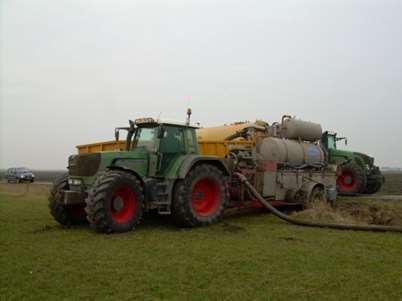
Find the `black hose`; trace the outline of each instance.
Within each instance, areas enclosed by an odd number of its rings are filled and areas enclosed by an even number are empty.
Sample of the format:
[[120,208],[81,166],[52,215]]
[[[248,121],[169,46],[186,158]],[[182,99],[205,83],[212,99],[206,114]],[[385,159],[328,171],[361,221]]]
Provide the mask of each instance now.
[[324,228],[344,230],[368,231],[375,232],[402,232],[402,227],[398,227],[375,225],[356,225],[342,224],[326,223],[306,221],[293,218],[281,212],[271,205],[262,197],[254,187],[247,179],[243,174],[239,173],[234,174],[239,178],[241,182],[245,184],[248,189],[257,200],[261,203],[273,214],[283,220],[289,223],[302,226]]

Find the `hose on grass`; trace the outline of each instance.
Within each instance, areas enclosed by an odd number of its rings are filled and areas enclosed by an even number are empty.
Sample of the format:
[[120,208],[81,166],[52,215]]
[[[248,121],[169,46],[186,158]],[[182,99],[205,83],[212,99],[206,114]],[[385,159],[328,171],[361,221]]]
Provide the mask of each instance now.
[[273,214],[279,218],[287,222],[292,224],[301,226],[323,228],[343,230],[365,231],[370,232],[393,232],[402,233],[402,227],[387,226],[379,225],[356,225],[344,224],[328,223],[307,221],[294,218],[288,215],[281,212],[274,207],[260,195],[253,185],[251,184],[243,174],[239,173],[235,173],[235,174],[257,200]]

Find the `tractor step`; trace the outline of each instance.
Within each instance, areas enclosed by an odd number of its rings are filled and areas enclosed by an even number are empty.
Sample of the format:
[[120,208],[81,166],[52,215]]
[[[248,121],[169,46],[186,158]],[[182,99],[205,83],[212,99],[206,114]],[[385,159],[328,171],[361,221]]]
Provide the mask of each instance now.
[[164,183],[157,184],[156,195],[158,201],[154,203],[157,206],[158,214],[163,215],[170,215],[171,213],[170,206],[171,204],[168,200],[169,195],[167,191],[168,191],[168,185]]
[[170,207],[170,203],[162,202],[156,202],[158,203],[154,203],[158,206],[157,211],[158,209],[158,214],[163,215],[170,215],[171,213]]

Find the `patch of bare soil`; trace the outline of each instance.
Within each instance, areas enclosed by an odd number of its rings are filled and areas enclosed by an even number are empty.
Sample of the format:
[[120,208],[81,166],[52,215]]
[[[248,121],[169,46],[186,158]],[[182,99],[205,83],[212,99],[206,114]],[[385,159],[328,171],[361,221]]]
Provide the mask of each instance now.
[[400,203],[393,202],[389,201],[385,202],[379,202],[375,201],[365,202],[342,200],[334,207],[331,207],[328,203],[313,203],[311,207],[299,212],[293,213],[294,217],[305,220],[319,221],[346,224],[368,224],[377,225],[398,226],[402,226],[402,207]]

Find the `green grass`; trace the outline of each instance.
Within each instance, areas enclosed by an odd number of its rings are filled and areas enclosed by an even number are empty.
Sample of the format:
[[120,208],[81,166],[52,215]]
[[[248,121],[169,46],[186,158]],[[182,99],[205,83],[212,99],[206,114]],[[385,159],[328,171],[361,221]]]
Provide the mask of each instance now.
[[402,300],[402,236],[398,234],[382,234],[305,228],[289,225],[268,214],[254,213],[229,217],[222,223],[207,228],[181,229],[172,225],[168,219],[153,218],[138,227],[136,231],[119,235],[98,235],[86,227],[63,229],[52,220],[48,213],[46,200],[42,198],[0,196],[0,300],[36,299],[65,300],[157,300],[162,299],[177,300]]
[[385,178],[385,182],[379,194],[402,194],[402,173],[400,172],[388,172],[384,173]]

